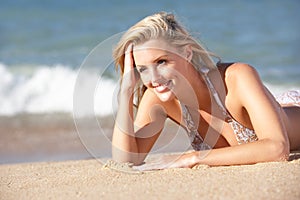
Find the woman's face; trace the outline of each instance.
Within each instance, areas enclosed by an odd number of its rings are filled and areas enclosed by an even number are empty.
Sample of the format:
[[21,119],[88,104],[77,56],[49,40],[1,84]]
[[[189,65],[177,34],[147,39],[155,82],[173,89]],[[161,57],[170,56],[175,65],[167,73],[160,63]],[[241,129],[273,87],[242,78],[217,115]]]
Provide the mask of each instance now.
[[162,40],[150,40],[143,44],[134,46],[133,51],[133,55],[135,64],[138,72],[143,83],[147,88],[152,90],[158,97],[162,101],[168,101],[174,99],[183,88],[184,90],[183,84],[186,78],[187,68],[188,63],[186,59],[179,55],[179,51]]

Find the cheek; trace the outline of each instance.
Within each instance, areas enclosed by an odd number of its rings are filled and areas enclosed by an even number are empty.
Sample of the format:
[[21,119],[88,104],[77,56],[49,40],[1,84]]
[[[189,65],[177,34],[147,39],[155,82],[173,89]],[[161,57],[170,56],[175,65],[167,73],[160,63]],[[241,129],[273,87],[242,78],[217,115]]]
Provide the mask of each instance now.
[[[180,76],[182,79],[182,73],[175,68],[171,67],[158,67],[156,72],[157,72],[156,76],[159,76],[155,78],[159,78],[167,80],[180,79]],[[148,86],[152,81],[152,76],[151,72],[147,71],[145,71],[139,74],[142,82],[145,86]]]
[[162,78],[169,79],[174,78],[175,75],[176,77],[177,72],[174,68],[170,67],[161,67],[159,68],[158,69],[158,73]]
[[164,79],[169,80],[177,80],[181,78],[182,76],[180,71],[179,71],[175,68],[163,68],[160,70],[160,74]]
[[141,73],[139,74],[142,82],[145,86],[149,85],[149,84],[151,81],[151,76],[149,74],[145,73]]

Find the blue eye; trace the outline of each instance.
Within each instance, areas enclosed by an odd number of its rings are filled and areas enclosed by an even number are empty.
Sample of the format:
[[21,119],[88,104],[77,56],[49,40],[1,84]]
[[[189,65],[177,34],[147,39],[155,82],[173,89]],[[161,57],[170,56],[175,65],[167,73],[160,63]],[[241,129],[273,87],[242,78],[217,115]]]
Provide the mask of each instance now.
[[164,59],[160,59],[162,60],[158,60],[157,63],[157,64],[162,65],[166,63],[167,61]]
[[137,69],[139,73],[141,73],[145,71],[147,69],[145,67],[141,67]]

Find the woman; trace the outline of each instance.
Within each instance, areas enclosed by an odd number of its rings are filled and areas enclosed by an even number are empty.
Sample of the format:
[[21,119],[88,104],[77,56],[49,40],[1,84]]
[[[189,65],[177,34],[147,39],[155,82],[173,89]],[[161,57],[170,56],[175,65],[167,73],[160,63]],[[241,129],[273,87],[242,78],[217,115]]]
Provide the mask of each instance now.
[[[136,169],[147,170],[180,167],[192,167],[197,164],[218,165],[224,165],[247,164],[271,161],[283,161],[288,159],[290,150],[300,148],[300,108],[294,105],[287,107],[281,107],[270,93],[263,85],[255,69],[247,64],[239,63],[220,63],[214,64],[211,53],[207,52],[176,20],[173,15],[162,12],[145,18],[129,29],[123,36],[114,51],[114,56],[117,68],[120,68],[122,80],[119,95],[119,106],[113,134],[113,159],[120,162],[130,162],[137,165]],[[194,151],[186,152],[179,155],[165,155],[150,163],[143,164],[144,159],[150,151],[160,134],[168,117],[186,129]],[[134,106],[138,108],[134,119]],[[300,95],[296,93],[295,98],[299,99]]]

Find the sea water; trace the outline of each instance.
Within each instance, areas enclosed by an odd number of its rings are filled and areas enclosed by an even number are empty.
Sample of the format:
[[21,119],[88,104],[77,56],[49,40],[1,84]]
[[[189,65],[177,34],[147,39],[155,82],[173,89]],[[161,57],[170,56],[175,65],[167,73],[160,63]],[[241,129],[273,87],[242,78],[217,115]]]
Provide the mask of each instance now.
[[[233,62],[237,61],[249,63],[258,70],[265,84],[273,93],[277,94],[283,91],[300,87],[300,58],[299,54],[300,34],[300,2],[295,0],[287,1],[244,1],[234,0],[225,2],[221,1],[140,1],[136,0],[128,1],[117,0],[107,1],[95,1],[91,0],[83,1],[59,0],[46,1],[30,0],[16,0],[12,1],[3,0],[0,7],[0,47],[0,115],[14,115],[19,113],[72,112],[74,86],[79,69],[84,60],[97,45],[114,35],[122,32],[144,17],[159,11],[174,12],[186,26],[208,49],[221,57],[224,61]],[[113,66],[106,69],[106,73],[101,75],[105,77],[102,83],[106,89],[102,92],[102,98],[107,98],[95,106],[95,112],[99,115],[105,115],[110,114],[112,91],[116,90],[117,76],[113,75]],[[105,54],[98,55],[100,60],[110,58],[113,46],[101,47]]]
[[[99,117],[111,116],[115,111],[119,77],[115,72],[111,52],[121,33],[146,16],[161,11],[173,12],[178,18],[208,49],[221,57],[224,62],[242,62],[249,63],[257,69],[264,83],[274,95],[289,90],[300,88],[300,11],[300,1],[294,0],[285,1],[277,0],[260,0],[246,1],[238,0],[224,1],[220,0],[204,1],[192,0],[180,1],[168,0],[164,1],[116,0],[103,1],[93,0],[53,0],[49,1],[31,0],[2,0],[0,7],[0,117],[6,117],[5,125],[14,127],[18,120],[23,122],[24,115],[37,115],[31,119],[38,119],[40,115],[59,113],[67,113],[76,117],[94,114]],[[9,152],[9,149],[1,149],[2,153]],[[36,123],[36,120],[32,120],[28,123]],[[91,66],[92,70],[85,70]],[[1,126],[0,130],[7,130]]]

